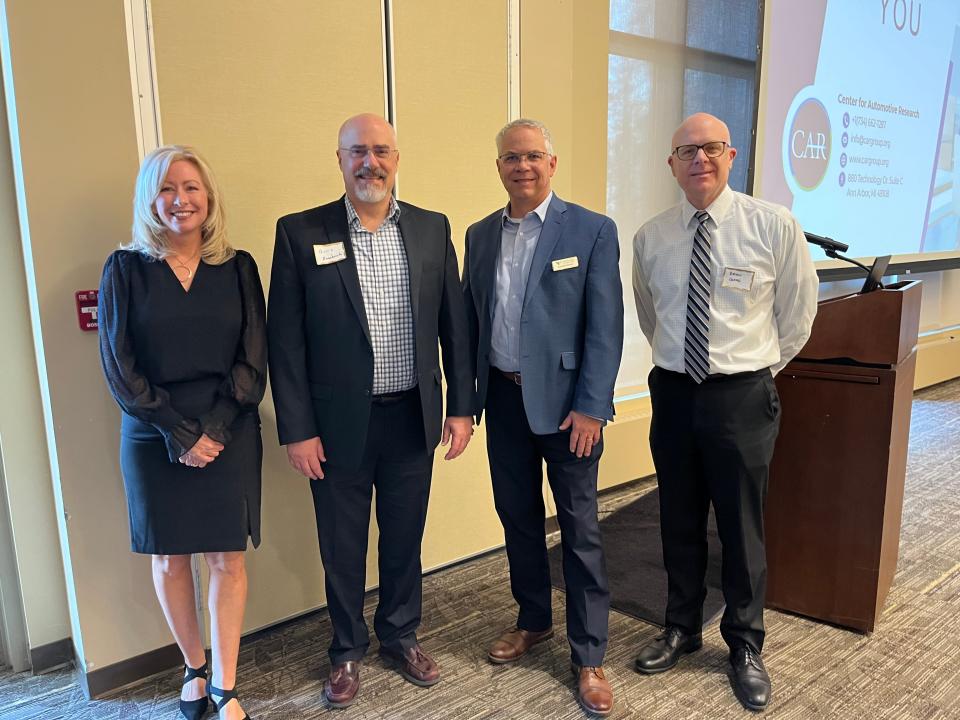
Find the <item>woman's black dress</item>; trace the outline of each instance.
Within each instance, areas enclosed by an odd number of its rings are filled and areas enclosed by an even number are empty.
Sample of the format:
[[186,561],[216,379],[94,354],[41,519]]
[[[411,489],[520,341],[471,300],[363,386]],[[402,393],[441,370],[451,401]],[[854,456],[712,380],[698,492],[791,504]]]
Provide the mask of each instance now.
[[[133,552],[153,554],[189,554],[199,552],[240,551],[246,549],[248,536],[259,546],[262,448],[257,407],[264,393],[266,373],[265,301],[254,259],[240,250],[234,258],[220,265],[199,264],[189,291],[185,291],[168,264],[133,251],[119,250],[109,256],[101,279],[98,316],[101,358],[109,389],[122,409],[120,461],[126,491]],[[204,433],[226,446],[218,457],[203,468],[189,467],[178,461]]]

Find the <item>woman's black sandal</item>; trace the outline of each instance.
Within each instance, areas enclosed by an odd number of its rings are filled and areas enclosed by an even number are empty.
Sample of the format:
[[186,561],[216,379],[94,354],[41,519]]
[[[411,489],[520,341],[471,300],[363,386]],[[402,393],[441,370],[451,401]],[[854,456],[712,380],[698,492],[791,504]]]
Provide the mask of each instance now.
[[[211,696],[211,700],[214,704],[218,712],[230,701],[238,698],[235,688],[230,690],[225,690],[209,684],[209,693]],[[213,694],[222,697],[219,701],[213,700]],[[245,713],[243,720],[251,720],[250,716]]]
[[[208,706],[208,697],[205,695],[197,700],[180,700],[179,705],[180,712],[189,720],[199,720],[206,713]],[[183,685],[186,685],[196,679],[203,679],[206,683],[207,679],[208,666],[206,662],[199,668],[191,668],[185,665],[184,667],[185,671]]]

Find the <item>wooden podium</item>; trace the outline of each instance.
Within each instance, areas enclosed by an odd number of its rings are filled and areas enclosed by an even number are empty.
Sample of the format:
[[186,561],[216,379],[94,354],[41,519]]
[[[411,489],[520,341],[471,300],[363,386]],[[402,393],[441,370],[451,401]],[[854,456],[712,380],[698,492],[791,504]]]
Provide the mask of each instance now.
[[921,299],[920,281],[906,281],[864,295],[852,295],[820,302],[809,342],[776,379],[782,407],[781,426],[771,467],[765,522],[768,571],[767,607],[785,610],[865,632],[873,631],[896,571]]

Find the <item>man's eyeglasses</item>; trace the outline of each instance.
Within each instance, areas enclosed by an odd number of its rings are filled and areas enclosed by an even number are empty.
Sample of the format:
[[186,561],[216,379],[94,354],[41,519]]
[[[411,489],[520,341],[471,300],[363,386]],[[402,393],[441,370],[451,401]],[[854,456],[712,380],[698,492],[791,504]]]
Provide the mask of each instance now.
[[538,151],[533,151],[525,153],[519,154],[512,153],[508,153],[498,156],[498,159],[507,166],[516,166],[524,159],[530,164],[537,164],[550,157],[549,153]]
[[702,149],[707,158],[719,157],[724,151],[728,144],[724,141],[714,141],[700,145],[688,144],[675,147],[673,152],[681,161],[692,161],[696,156],[698,151]]
[[348,147],[339,147],[340,150],[349,153],[351,158],[357,160],[364,159],[371,151],[375,157],[382,160],[390,158],[398,149],[387,146],[379,145],[371,147],[359,145]]

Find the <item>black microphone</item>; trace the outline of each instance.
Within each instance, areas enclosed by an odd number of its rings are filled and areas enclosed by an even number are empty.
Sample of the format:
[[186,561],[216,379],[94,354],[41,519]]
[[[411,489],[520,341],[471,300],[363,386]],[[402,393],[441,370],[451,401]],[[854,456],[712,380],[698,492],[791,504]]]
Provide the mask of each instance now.
[[848,245],[830,238],[807,232],[804,233],[807,242],[817,245],[827,251],[838,252],[845,252],[849,249]]

